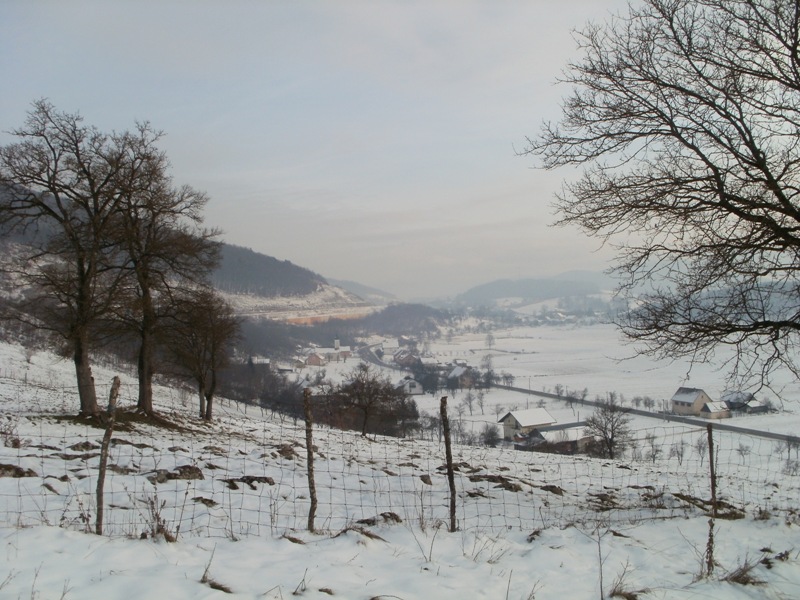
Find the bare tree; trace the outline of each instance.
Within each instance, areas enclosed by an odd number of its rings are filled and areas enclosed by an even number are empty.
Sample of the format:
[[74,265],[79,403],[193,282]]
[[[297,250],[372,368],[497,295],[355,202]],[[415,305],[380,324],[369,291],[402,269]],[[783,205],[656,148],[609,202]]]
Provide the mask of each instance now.
[[486,335],[485,340],[485,344],[487,348],[491,350],[494,346],[496,341],[494,336],[492,332],[490,330]]
[[369,364],[361,363],[350,372],[334,394],[336,398],[345,408],[355,410],[361,417],[359,426],[362,436],[366,436],[370,427],[370,420],[380,416],[389,416],[393,418],[401,407],[406,396],[402,390],[393,385],[387,376],[382,376],[372,368]]
[[744,464],[746,457],[751,453],[751,447],[747,445],[742,442],[740,442],[736,450],[740,456],[743,464]]
[[603,24],[590,24],[577,35],[582,57],[568,66],[564,80],[573,90],[564,102],[561,123],[545,125],[526,151],[540,158],[545,168],[584,165],[583,175],[566,185],[557,202],[561,225],[574,225],[618,249],[616,269],[622,280],[621,291],[636,302],[637,308],[620,320],[624,332],[646,352],[657,357],[684,356],[703,361],[721,344],[735,347],[734,375],[753,376],[768,384],[770,372],[784,364],[798,374],[793,358],[800,326],[800,143],[800,54],[797,41],[800,18],[796,3],[776,0],[647,0],[629,5],[628,13]]
[[627,413],[628,411],[617,404],[615,397],[611,396],[605,401],[601,402],[592,415],[586,420],[585,433],[598,441],[604,456],[613,459],[627,447],[633,440],[633,435],[629,425],[631,420]]
[[130,182],[137,179],[149,166],[159,134],[143,123],[132,132],[107,134],[83,123],[79,115],[59,112],[46,100],[33,102],[24,126],[11,132],[18,141],[0,148],[0,184],[4,192],[0,201],[0,220],[8,227],[27,232],[29,253],[24,257],[24,268],[18,271],[32,291],[20,316],[33,313],[36,326],[48,329],[66,341],[75,366],[82,415],[94,415],[99,412],[90,359],[91,352],[97,341],[97,324],[109,310],[119,279],[119,254],[110,235],[114,216],[122,200],[132,193]]
[[647,453],[647,457],[654,463],[659,459],[660,459],[663,453],[663,448],[658,442],[658,440],[655,434],[651,432],[646,435],[645,439],[649,446],[649,449]]
[[175,305],[176,309],[170,320],[168,331],[168,343],[172,360],[182,373],[193,380],[197,386],[200,418],[208,421],[212,420],[213,402],[217,388],[219,371],[229,364],[231,346],[239,334],[239,322],[234,315],[230,306],[210,288],[198,288],[182,294]]
[[674,457],[678,459],[679,465],[683,465],[682,464],[685,454],[686,448],[688,444],[685,440],[681,440],[672,444],[670,448],[670,457]]
[[168,160],[163,152],[153,152],[148,169],[144,170],[136,180],[129,183],[132,193],[125,195],[118,208],[114,239],[124,256],[123,268],[128,276],[127,294],[117,303],[116,318],[138,338],[137,370],[139,387],[138,409],[148,414],[152,414],[152,381],[157,333],[160,325],[168,318],[174,302],[174,288],[179,285],[203,284],[210,270],[217,264],[219,244],[214,240],[218,232],[201,229],[202,210],[207,201],[206,195],[187,186],[175,188],[168,173]]
[[697,438],[694,444],[694,448],[700,459],[700,465],[702,466],[705,457],[708,451],[708,437],[704,434]]
[[477,403],[481,411],[481,415],[485,415],[485,393],[483,390],[479,390],[477,394]]
[[476,397],[470,389],[467,393],[462,400],[462,402],[466,407],[469,411],[470,416],[472,416],[475,403]]

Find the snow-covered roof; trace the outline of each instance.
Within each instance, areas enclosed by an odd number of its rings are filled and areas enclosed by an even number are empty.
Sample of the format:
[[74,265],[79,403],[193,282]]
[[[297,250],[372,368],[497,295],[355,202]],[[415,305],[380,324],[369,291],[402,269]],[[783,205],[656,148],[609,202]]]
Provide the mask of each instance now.
[[345,352],[351,352],[351,346],[340,346],[339,348],[331,347],[321,347],[316,349],[316,352],[326,354],[331,354]]
[[721,400],[724,402],[735,405],[741,405],[748,404],[752,405],[755,400],[754,393],[735,390],[730,390],[722,393]]
[[540,433],[546,442],[553,444],[569,441],[578,441],[588,436],[585,435],[583,428],[568,428],[570,429],[565,429],[545,431],[540,431]]
[[497,421],[504,423],[509,416],[516,420],[520,427],[531,427],[549,425],[555,423],[556,419],[549,414],[545,408],[535,408],[525,410],[509,412]]
[[756,397],[750,392],[744,392],[740,390],[728,390],[722,393],[722,400],[726,402],[749,402]]
[[672,397],[671,400],[673,401],[690,402],[690,403],[697,399],[698,395],[706,393],[702,389],[682,387],[680,387]]
[[728,410],[728,406],[724,402],[720,401],[714,401],[705,403],[702,409],[705,412],[715,413],[720,412],[724,412]]
[[448,376],[448,378],[458,378],[465,374],[466,373],[468,369],[466,367],[458,366],[452,370]]

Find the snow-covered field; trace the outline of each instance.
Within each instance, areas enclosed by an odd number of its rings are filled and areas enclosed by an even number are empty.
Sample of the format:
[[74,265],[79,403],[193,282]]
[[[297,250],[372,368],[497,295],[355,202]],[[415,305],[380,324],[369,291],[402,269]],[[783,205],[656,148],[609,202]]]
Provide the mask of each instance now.
[[[455,447],[458,532],[447,532],[449,491],[442,469],[444,452],[438,441],[385,439],[367,440],[353,433],[315,429],[316,533],[306,531],[309,503],[304,430],[292,421],[222,402],[213,425],[198,424],[191,394],[158,386],[155,404],[174,426],[166,428],[140,422],[120,423],[114,434],[104,495],[104,536],[94,535],[98,455],[103,431],[63,416],[75,413],[77,402],[69,361],[3,344],[0,348],[0,465],[4,477],[0,477],[0,528],[7,559],[0,571],[0,598],[209,598],[226,596],[223,586],[241,598],[473,598],[608,598],[617,579],[625,592],[647,590],[640,598],[800,598],[800,554],[797,547],[800,476],[786,470],[792,459],[773,440],[718,433],[719,493],[742,518],[715,521],[714,576],[698,579],[705,565],[709,519],[696,504],[710,497],[706,462],[692,446],[704,431],[643,417],[634,422],[640,441],[650,436],[664,451],[655,461],[628,457],[613,461],[464,446]],[[549,388],[589,389],[590,398],[607,392],[668,398],[678,385],[695,385],[715,394],[725,385],[713,368],[693,371],[690,383],[681,379],[682,365],[659,366],[637,359],[620,364],[611,359],[624,353],[609,328],[544,328],[497,332],[492,350],[485,349],[485,335],[465,335],[431,345],[438,357],[469,357],[473,365],[490,352],[495,370],[513,372],[518,387]],[[485,414],[462,415],[468,423],[494,422],[496,405],[525,407],[534,397],[495,389],[486,396]],[[795,433],[797,420],[793,412],[758,417],[759,427]],[[744,565],[754,565],[749,574],[765,583],[747,586],[722,579]],[[581,418],[561,401],[547,401],[546,407],[561,423]],[[132,375],[123,373],[122,407],[135,403],[136,389]],[[102,395],[116,371],[97,367],[94,372]],[[331,376],[353,368],[353,360],[326,368]],[[438,410],[438,397],[418,400],[424,410]],[[680,461],[668,451],[683,440],[687,449]],[[788,386],[785,409],[796,406]]]

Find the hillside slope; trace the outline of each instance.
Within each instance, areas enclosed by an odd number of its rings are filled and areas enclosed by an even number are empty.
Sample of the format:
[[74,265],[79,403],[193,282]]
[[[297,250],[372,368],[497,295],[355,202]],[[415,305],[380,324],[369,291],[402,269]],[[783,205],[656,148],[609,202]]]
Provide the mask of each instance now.
[[[612,461],[454,445],[459,531],[448,532],[449,487],[441,466],[445,452],[440,442],[417,439],[365,438],[355,433],[315,427],[313,452],[319,501],[315,533],[306,531],[309,496],[304,428],[278,416],[221,402],[216,422],[198,424],[180,389],[157,387],[158,410],[166,418],[161,427],[136,420],[132,410],[122,415],[112,438],[104,499],[104,535],[94,535],[100,440],[104,431],[69,416],[77,405],[68,362],[44,352],[26,355],[20,347],[0,344],[0,361],[8,368],[0,379],[3,444],[0,448],[0,528],[7,542],[6,576],[0,573],[1,596],[87,599],[165,597],[177,599],[222,598],[223,587],[236,598],[289,598],[424,598],[493,600],[499,598],[550,600],[609,597],[614,585],[617,597],[749,599],[793,598],[800,587],[800,565],[796,549],[797,514],[754,517],[765,492],[762,479],[742,491],[748,514],[739,520],[715,522],[715,575],[701,578],[708,527],[704,509],[678,499],[664,481],[664,467],[640,460],[629,466]],[[121,410],[135,405],[134,378],[123,374]],[[688,488],[702,494],[704,480],[679,477]],[[113,372],[97,367],[98,382],[109,382]],[[746,576],[760,585],[743,585]]]

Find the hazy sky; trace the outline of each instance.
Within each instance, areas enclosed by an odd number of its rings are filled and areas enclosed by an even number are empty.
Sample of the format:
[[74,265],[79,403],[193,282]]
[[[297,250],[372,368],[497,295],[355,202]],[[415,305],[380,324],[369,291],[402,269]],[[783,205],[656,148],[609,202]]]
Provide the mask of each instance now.
[[[576,230],[551,228],[553,195],[569,172],[548,173],[534,168],[533,159],[516,155],[546,119],[558,119],[560,100],[569,90],[553,83],[576,50],[571,31],[589,20],[603,20],[627,6],[624,0],[349,1],[255,0],[64,1],[4,0],[0,4],[0,128],[4,133],[22,124],[33,100],[46,97],[60,110],[81,113],[87,122],[107,131],[133,128],[135,120],[146,120],[167,133],[162,145],[171,159],[175,181],[206,191],[211,196],[205,222],[223,230],[225,240],[309,268],[329,278],[349,279],[381,288],[405,299],[455,294],[492,279],[543,276],[578,268],[603,269],[610,254]],[[2,132],[0,144],[12,139]]]

